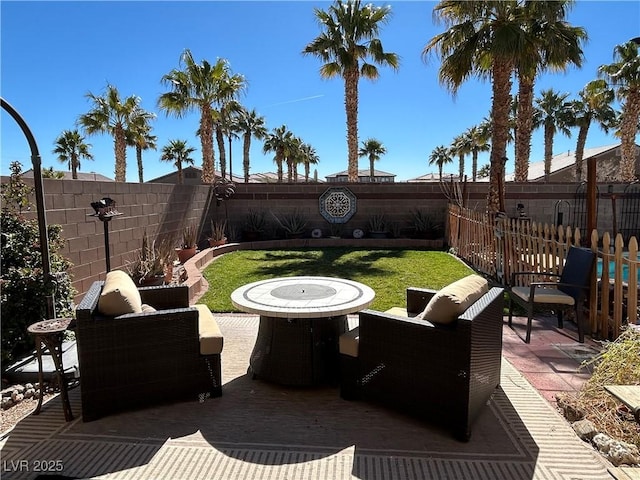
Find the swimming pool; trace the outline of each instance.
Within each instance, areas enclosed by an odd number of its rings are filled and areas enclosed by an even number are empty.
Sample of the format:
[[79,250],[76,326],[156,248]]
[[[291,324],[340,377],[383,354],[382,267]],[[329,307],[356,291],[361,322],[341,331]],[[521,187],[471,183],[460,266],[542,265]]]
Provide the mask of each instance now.
[[[629,277],[629,265],[623,263],[622,274],[622,281],[628,283]],[[615,263],[612,259],[609,263],[608,272],[610,280],[615,278]],[[597,275],[600,279],[602,275],[603,265],[603,259],[598,257],[597,270]],[[637,277],[640,285],[640,268],[637,271]],[[625,255],[626,258],[629,255]]]

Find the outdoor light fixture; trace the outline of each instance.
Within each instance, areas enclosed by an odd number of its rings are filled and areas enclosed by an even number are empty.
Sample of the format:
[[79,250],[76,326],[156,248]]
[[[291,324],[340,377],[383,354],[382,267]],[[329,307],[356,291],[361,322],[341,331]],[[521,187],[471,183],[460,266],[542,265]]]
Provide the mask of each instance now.
[[91,205],[95,213],[88,216],[96,217],[102,221],[104,226],[105,259],[106,263],[106,272],[110,272],[110,259],[109,238],[108,223],[113,217],[121,215],[123,214],[116,209],[116,202],[112,198],[105,197],[96,202],[92,202]]

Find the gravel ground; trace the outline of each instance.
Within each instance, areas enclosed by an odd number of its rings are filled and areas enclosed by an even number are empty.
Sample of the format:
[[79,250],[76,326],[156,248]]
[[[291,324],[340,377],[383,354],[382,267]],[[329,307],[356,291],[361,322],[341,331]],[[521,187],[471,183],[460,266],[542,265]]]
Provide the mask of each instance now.
[[[23,418],[33,412],[37,405],[37,399],[26,399],[16,405],[6,410],[0,410],[0,434],[3,434],[12,428]],[[57,394],[45,394],[43,401],[43,404],[55,396]]]

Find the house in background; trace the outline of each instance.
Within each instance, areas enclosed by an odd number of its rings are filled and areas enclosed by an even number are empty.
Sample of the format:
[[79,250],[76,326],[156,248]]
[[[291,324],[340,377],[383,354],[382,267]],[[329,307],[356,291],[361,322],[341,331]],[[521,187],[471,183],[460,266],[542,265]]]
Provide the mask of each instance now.
[[[596,162],[596,177],[598,183],[611,183],[619,181],[617,176],[620,170],[621,152],[621,143],[611,145],[589,148],[585,148],[583,155],[583,177],[580,181],[586,181],[587,167],[587,159],[594,157]],[[575,151],[568,151],[553,156],[548,182],[576,182],[575,173]],[[545,182],[544,173],[544,161],[538,161],[529,163],[527,182]],[[407,182],[439,182],[439,173],[435,173],[429,173],[407,180]],[[640,178],[640,147],[636,146],[636,177]],[[447,182],[459,180],[459,176],[455,174],[443,173],[442,179]],[[514,172],[505,174],[505,181],[514,182]],[[478,177],[476,182],[488,182],[490,177]],[[471,181],[469,175],[466,181]]]
[[[394,183],[396,175],[390,173],[377,170],[374,170],[374,183]],[[327,182],[348,182],[348,172],[347,170],[333,174],[325,176]],[[370,170],[368,169],[358,170],[358,183],[371,183]]]
[[[579,181],[585,181],[587,172],[587,162],[589,158],[595,157],[596,166],[596,179],[597,183],[617,182],[621,158],[621,143],[611,145],[584,149],[583,156],[583,177]],[[556,155],[552,157],[549,182],[575,182],[575,151],[568,151]],[[545,182],[543,161],[529,163],[528,182]],[[636,176],[640,176],[640,147],[636,146]],[[514,181],[514,173],[505,174],[505,181]]]
[[[202,172],[201,168],[190,166],[182,168],[183,178],[183,184],[188,185],[202,185]],[[178,172],[176,171],[146,181],[146,183],[163,183],[178,184]],[[232,182],[239,183],[243,183],[245,178],[233,175]],[[219,178],[221,175],[219,171],[215,171],[215,176]]]
[[[413,178],[407,180],[408,183],[425,182],[439,182],[440,178],[439,173],[429,173]],[[442,182],[459,182],[459,175],[455,174],[447,173],[442,173]]]
[[[105,176],[101,174],[92,172],[86,173],[77,172],[77,180],[92,181],[97,181],[114,182],[114,179]],[[60,172],[65,175],[60,179],[67,180],[72,180],[72,172],[68,171],[62,171],[54,170],[54,172]],[[24,178],[34,178],[33,169],[29,169],[24,172],[23,175]]]
[[[202,185],[202,171],[199,167],[190,166],[183,168],[183,184],[188,185]],[[263,173],[257,173],[249,175],[249,183],[278,183],[278,178],[277,173],[273,172],[267,172]],[[178,180],[177,170],[171,173],[146,181],[152,183],[169,183],[176,184]],[[239,184],[244,183],[244,176],[233,175],[232,182]],[[303,175],[298,174],[298,184],[305,181]],[[219,171],[214,172],[218,179],[221,175]],[[309,182],[317,182],[317,180],[310,179]],[[283,180],[286,182],[286,173]]]

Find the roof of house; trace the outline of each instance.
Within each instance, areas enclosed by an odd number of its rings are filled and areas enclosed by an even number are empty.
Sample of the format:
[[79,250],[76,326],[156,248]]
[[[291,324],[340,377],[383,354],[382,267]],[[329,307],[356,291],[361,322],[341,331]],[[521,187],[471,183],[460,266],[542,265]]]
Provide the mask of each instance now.
[[[436,182],[440,181],[439,173],[435,172],[431,172],[414,178],[408,179],[407,182]],[[458,181],[460,175],[448,173],[442,173],[442,181]]]
[[[153,179],[147,180],[147,182],[158,183],[162,183],[162,181],[177,175],[177,169],[167,174],[157,177]],[[184,175],[186,172],[193,171],[199,178],[202,173],[202,169],[194,166],[189,165],[182,169]],[[240,183],[244,182],[244,178],[233,174],[232,182]],[[216,177],[221,177],[221,174],[217,169],[214,173]]]
[[[552,156],[550,173],[554,173],[574,166],[576,161],[575,155],[575,151],[568,151]],[[530,162],[528,172],[528,181],[536,181],[544,178],[544,160],[542,161]],[[591,157],[597,156],[619,147],[620,143],[616,144],[584,149],[583,156],[583,161]],[[505,181],[514,181],[515,174],[513,172],[505,174]]]
[[[374,177],[396,177],[396,175],[394,174],[378,170],[374,170]],[[326,178],[334,178],[340,176],[348,176],[348,169],[340,172],[324,176]],[[358,177],[370,177],[370,169],[359,169],[358,172]]]
[[[78,171],[77,174],[78,180],[93,181],[104,181],[113,182],[114,180],[101,174],[93,172],[84,173]],[[68,171],[59,171],[65,175],[60,179],[68,180],[72,180],[72,172]],[[34,178],[33,169],[28,169],[22,174],[26,178]],[[58,170],[53,171],[58,172]]]

